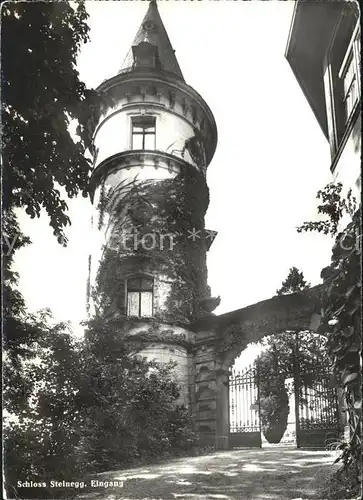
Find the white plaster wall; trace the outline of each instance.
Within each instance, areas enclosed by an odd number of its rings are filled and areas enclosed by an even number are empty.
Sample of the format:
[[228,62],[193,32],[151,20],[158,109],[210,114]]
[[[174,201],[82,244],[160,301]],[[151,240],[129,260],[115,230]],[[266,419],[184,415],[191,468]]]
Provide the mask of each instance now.
[[[170,111],[161,109],[148,104],[144,105],[137,105],[133,108],[128,107],[124,109],[118,110],[108,118],[102,121],[94,137],[94,144],[98,152],[96,166],[109,157],[117,153],[127,151],[131,149],[131,117],[143,112],[156,116],[156,150],[172,154],[182,159],[180,152],[186,140],[194,135],[193,128],[186,120]],[[183,159],[196,166],[187,151]]]
[[[345,197],[350,188],[352,192],[359,204],[361,197],[361,162],[360,158],[361,150],[361,118],[360,114],[348,139],[337,164],[334,171],[334,182],[341,182],[343,186],[342,196]],[[343,228],[349,223],[349,217],[347,216],[341,220],[340,226]]]
[[122,182],[128,183],[130,181],[137,178],[137,181],[152,180],[162,180],[170,178],[175,177],[176,172],[170,172],[165,168],[157,168],[152,164],[146,164],[142,165],[138,165],[132,166],[128,168],[120,168],[119,170],[115,171],[108,176],[105,183],[106,190],[112,187],[118,186]]
[[130,149],[131,134],[130,126],[130,122],[125,112],[118,111],[109,118],[103,121],[98,129],[94,139],[94,144],[98,152],[96,162],[96,166],[108,157],[120,152]]
[[358,199],[360,191],[360,163],[361,141],[361,117],[359,116],[345,146],[334,172],[334,180],[343,184],[344,191],[346,192],[351,188],[354,194]]
[[[156,116],[156,139],[155,150],[167,153],[182,159],[195,166],[200,167],[194,163],[187,150],[182,157],[181,152],[186,140],[194,135],[190,105],[184,117],[181,102],[176,101],[174,111],[169,108],[169,102],[166,93],[153,94],[147,92],[143,97],[132,91],[129,95],[125,94],[119,97],[113,108],[107,108],[101,118],[93,139],[97,154],[95,167],[108,158],[116,154],[131,150],[131,118],[136,115],[149,114]],[[135,164],[134,159],[126,168],[124,164],[109,174],[105,182],[105,190],[137,178],[138,181],[149,180],[161,180],[175,177],[177,173],[175,163],[171,172],[161,158],[158,167],[150,160],[143,158],[143,164]],[[111,227],[107,230],[109,219],[107,213],[104,214],[102,229],[98,229],[99,216],[97,208],[100,192],[100,186],[95,191],[93,223],[93,242],[91,252],[91,270],[90,279],[91,287],[95,285],[95,280],[104,248],[112,231]],[[167,309],[167,301],[171,285],[166,283],[160,290],[161,292],[158,302],[161,309]]]

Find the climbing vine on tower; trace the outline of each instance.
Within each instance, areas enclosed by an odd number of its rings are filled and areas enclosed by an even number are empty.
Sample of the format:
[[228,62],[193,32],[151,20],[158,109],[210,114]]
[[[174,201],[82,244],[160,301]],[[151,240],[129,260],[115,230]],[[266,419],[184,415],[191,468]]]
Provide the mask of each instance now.
[[[175,324],[186,324],[197,317],[201,312],[199,303],[211,294],[207,282],[206,251],[207,244],[205,236],[204,217],[209,201],[209,193],[203,174],[193,167],[185,165],[183,170],[174,178],[163,180],[132,181],[127,186],[121,185],[107,192],[103,188],[102,211],[107,212],[110,237],[105,247],[96,282],[94,294],[98,299],[104,314],[124,314],[125,301],[122,289],[122,285],[125,275],[143,271],[153,275],[162,276],[172,285],[168,300],[167,310],[156,310],[154,315],[157,319]],[[139,242],[152,235],[155,244],[146,247]],[[198,234],[195,238],[191,237],[192,233]]]

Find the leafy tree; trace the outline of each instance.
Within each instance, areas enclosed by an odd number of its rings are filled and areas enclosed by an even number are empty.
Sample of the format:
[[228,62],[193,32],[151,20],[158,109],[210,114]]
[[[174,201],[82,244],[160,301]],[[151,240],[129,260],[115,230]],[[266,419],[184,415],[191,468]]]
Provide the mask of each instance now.
[[[261,343],[264,350],[257,360],[260,390],[260,414],[263,431],[267,440],[271,442],[280,442],[287,425],[287,419],[289,410],[288,403],[291,392],[285,385],[286,379],[293,378],[296,384],[296,373],[299,372],[299,404],[307,404],[305,396],[305,387],[312,387],[318,397],[317,383],[319,377],[326,376],[329,364],[329,360],[327,352],[327,338],[322,335],[312,333],[308,331],[302,332],[286,332],[265,338]],[[315,408],[311,397],[309,403],[311,410]],[[295,387],[291,387],[291,391],[295,391]]]
[[[72,5],[68,2],[4,2],[1,9],[2,85],[2,100],[1,104],[3,160],[2,192],[3,226],[2,251],[4,267],[3,294],[3,306],[5,325],[5,346],[12,350],[13,359],[19,351],[18,346],[26,341],[32,342],[37,330],[26,322],[26,307],[23,299],[17,288],[18,276],[12,269],[14,251],[31,242],[20,230],[15,210],[18,206],[23,209],[32,217],[39,216],[43,207],[50,218],[50,224],[59,242],[65,245],[67,241],[62,230],[71,221],[66,213],[67,205],[61,194],[61,189],[71,198],[81,192],[86,196],[91,163],[86,157],[86,149],[92,149],[89,131],[101,101],[95,91],[88,90],[80,80],[76,67],[76,58],[81,44],[88,40],[87,16],[84,3],[80,0]],[[70,134],[69,125],[72,119],[78,123],[76,143]]]
[[[361,238],[361,205],[357,211],[350,191],[346,199],[342,199],[341,194],[342,185],[335,185],[329,185],[320,193],[324,193],[324,213],[329,216],[323,225],[319,222],[307,223],[297,230],[303,231],[310,230],[322,231],[326,234],[330,234],[336,238],[332,251],[331,264],[322,270],[321,277],[323,278],[322,295],[323,314],[319,332],[327,336],[328,342],[328,349],[332,362],[333,368],[345,392],[345,397],[350,435],[347,442],[343,441],[340,446],[341,453],[337,460],[343,462],[344,470],[354,470],[357,483],[362,480],[361,463],[361,433],[362,409],[361,386],[361,346],[362,342],[361,325]],[[351,215],[351,221],[344,230],[340,231],[339,226],[341,219],[344,214]]]
[[25,344],[27,356],[21,356],[21,361],[14,365],[13,360],[10,356],[6,356],[4,366],[4,407],[6,411],[4,430],[5,445],[4,450],[5,472],[5,482],[8,495],[12,498],[52,498],[56,495],[69,497],[72,492],[63,490],[32,487],[19,488],[16,484],[18,480],[49,483],[53,479],[66,480],[79,479],[78,475],[82,470],[82,464],[78,450],[81,426],[78,395],[81,377],[80,365],[81,349],[68,330],[67,325],[62,323],[51,326],[51,314],[46,310],[31,318],[26,318],[26,325],[36,332],[36,339],[31,346]]
[[[309,387],[312,383],[314,374],[318,372],[326,371],[329,364],[329,359],[327,351],[327,338],[323,335],[318,334],[307,331],[295,332],[288,331],[283,333],[269,336],[262,340],[261,344],[265,353],[277,353],[277,357],[274,361],[277,372],[281,374],[286,378],[293,377],[298,361],[299,372],[301,376],[301,382]],[[266,372],[262,370],[264,377],[268,378],[269,367],[266,361]]]
[[194,443],[194,436],[188,411],[182,406],[178,406],[179,388],[172,373],[173,367],[149,362],[139,356],[130,355],[131,344],[126,344],[119,326],[96,319],[90,322],[85,341],[76,342],[64,323],[51,326],[51,317],[48,310],[27,320],[27,324],[32,326],[37,334],[31,346],[26,345],[28,355],[20,357],[20,362],[15,366],[10,356],[6,356],[4,371],[4,400],[7,418],[4,425],[6,487],[10,497],[33,498],[47,498],[57,495],[69,498],[73,492],[66,489],[50,490],[46,487],[40,488],[17,488],[18,479],[46,483],[55,478],[68,481],[75,480],[95,470],[100,471],[138,463],[157,457],[186,453]]
[[353,217],[352,221],[336,238],[332,253],[331,265],[322,270],[323,286],[323,315],[319,331],[328,335],[328,347],[334,370],[343,389],[344,387],[346,407],[348,411],[348,422],[350,430],[350,437],[348,442],[343,442],[341,446],[342,453],[339,459],[343,461],[346,468],[355,467],[357,474],[357,479],[361,481],[361,463],[360,456],[362,443],[361,438],[362,406],[361,383],[361,348],[362,342],[361,317],[361,216],[359,209]]
[[16,250],[25,246],[30,243],[30,239],[24,235],[21,231],[13,210],[9,210],[3,219],[2,250],[3,277],[2,284],[2,309],[4,325],[4,332],[3,339],[5,347],[11,347],[14,355],[16,355],[19,344],[23,343],[25,337],[32,337],[30,331],[32,328],[29,324],[29,330],[27,333],[23,319],[26,314],[26,307],[25,302],[21,294],[17,288],[19,276],[12,268],[14,254]]
[[327,235],[329,234],[334,236],[338,231],[338,226],[340,221],[345,214],[352,216],[357,211],[357,204],[356,200],[352,195],[352,191],[349,190],[345,199],[341,195],[343,186],[342,183],[330,183],[323,189],[318,191],[316,198],[321,201],[317,208],[318,214],[326,216],[325,220],[304,222],[303,225],[297,228],[297,232],[316,231]]
[[307,283],[304,278],[303,272],[301,272],[295,267],[291,267],[286,280],[282,282],[281,288],[276,291],[277,295],[283,295],[293,293],[302,292],[306,290],[311,286]]
[[[4,267],[3,296],[5,328],[5,346],[14,349],[27,338],[30,343],[35,333],[25,320],[26,310],[24,301],[17,288],[18,276],[12,269],[14,251],[31,242],[20,230],[15,211],[17,207],[23,208],[32,217],[39,216],[42,207],[50,217],[50,224],[60,243],[66,244],[63,228],[71,222],[66,214],[67,206],[60,192],[62,187],[70,198],[81,192],[86,196],[91,164],[85,156],[87,146],[91,148],[88,128],[94,117],[98,97],[94,91],[87,90],[80,80],[75,64],[80,45],[88,40],[87,16],[83,0],[72,5],[68,2],[30,2],[4,2],[1,9],[2,83],[2,94],[1,111],[2,115],[3,161],[2,191],[3,227],[2,251]],[[78,142],[73,141],[68,126],[72,118],[78,122]]]
[[[88,40],[87,15],[84,2],[80,0],[72,5],[68,2],[4,2],[1,10],[2,76],[3,176],[3,209],[7,211],[14,207],[22,207],[32,217],[39,216],[42,208],[46,210],[55,235],[66,244],[63,228],[71,221],[66,213],[67,205],[60,190],[61,186],[69,198],[81,193],[87,197],[91,161],[86,156],[87,147],[91,149],[89,125],[98,101],[95,91],[88,90],[80,80],[76,67],[76,58],[81,45]],[[70,135],[69,125],[71,120],[78,122],[76,143]]]
[[[54,474],[56,465],[68,472],[74,435],[71,430],[71,418],[57,406],[54,390],[60,393],[60,404],[72,411],[72,402],[64,396],[61,380],[71,376],[72,370],[61,379],[61,366],[52,372],[57,356],[63,356],[64,370],[75,357],[62,325],[50,327],[48,314],[30,315],[18,287],[18,275],[12,269],[14,251],[31,242],[20,230],[16,215],[16,208],[22,208],[32,217],[38,216],[44,208],[50,219],[50,224],[59,241],[66,245],[63,229],[70,221],[66,213],[67,205],[61,194],[62,188],[70,198],[81,192],[86,196],[91,164],[85,156],[86,148],[90,148],[89,134],[87,128],[98,98],[94,91],[89,91],[79,79],[75,66],[78,50],[88,37],[87,15],[82,1],[72,5],[68,2],[4,2],[1,9],[2,83],[2,101],[1,105],[3,149],[2,195],[3,223],[2,253],[4,266],[2,287],[5,355],[6,360],[4,405],[11,416],[7,423],[5,435],[5,457],[8,488],[12,489],[16,476],[32,478],[44,476],[42,467]],[[72,118],[78,123],[78,139],[73,140],[68,129]],[[53,360],[46,356],[47,351],[54,354]],[[21,494],[29,496],[33,493],[23,490]],[[44,360],[42,365],[36,365],[40,358]],[[14,491],[9,491],[9,496],[14,497]]]

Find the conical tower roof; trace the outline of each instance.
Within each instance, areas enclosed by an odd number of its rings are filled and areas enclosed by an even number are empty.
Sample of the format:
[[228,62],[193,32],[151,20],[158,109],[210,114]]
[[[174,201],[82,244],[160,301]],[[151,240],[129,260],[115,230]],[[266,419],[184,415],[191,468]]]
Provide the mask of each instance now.
[[148,10],[135,37],[132,45],[124,61],[120,70],[120,73],[127,71],[132,71],[134,64],[134,53],[133,48],[138,46],[144,42],[148,43],[157,48],[158,67],[159,69],[173,74],[184,81],[184,79],[167,33],[160,16],[155,0],[151,0],[149,4]]

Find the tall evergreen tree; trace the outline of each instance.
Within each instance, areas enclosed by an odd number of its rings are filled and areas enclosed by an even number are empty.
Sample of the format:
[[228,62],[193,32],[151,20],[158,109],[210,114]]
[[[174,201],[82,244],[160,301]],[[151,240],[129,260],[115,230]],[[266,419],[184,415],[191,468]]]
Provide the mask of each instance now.
[[302,292],[306,290],[310,287],[310,283],[309,285],[304,278],[303,272],[300,272],[297,267],[293,266],[295,267],[290,268],[289,273],[286,279],[282,283],[281,288],[276,291],[277,295],[283,295],[293,293]]

